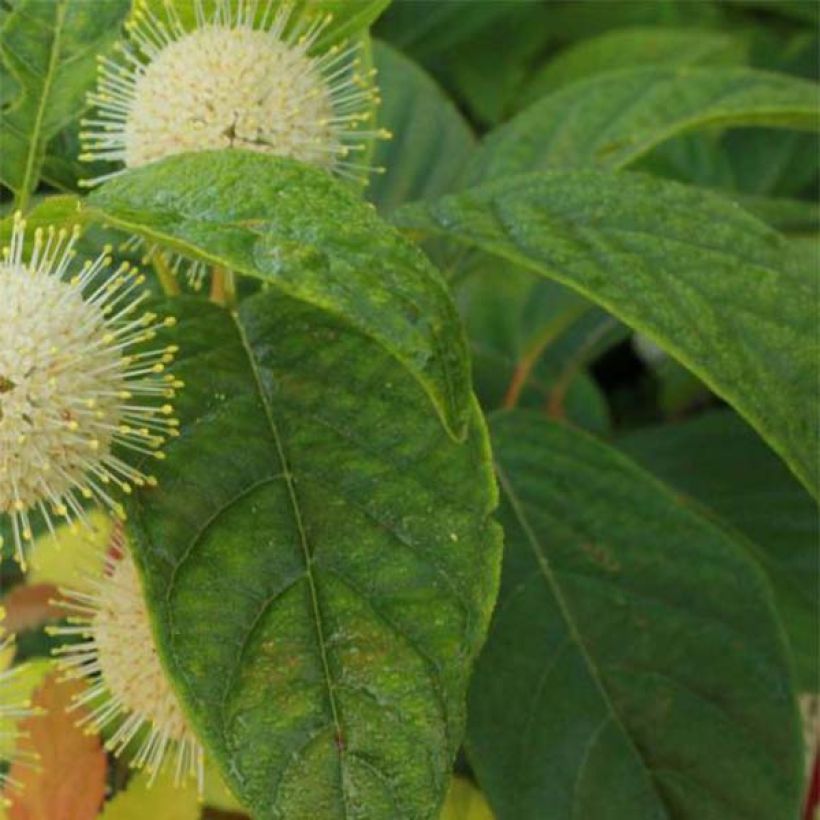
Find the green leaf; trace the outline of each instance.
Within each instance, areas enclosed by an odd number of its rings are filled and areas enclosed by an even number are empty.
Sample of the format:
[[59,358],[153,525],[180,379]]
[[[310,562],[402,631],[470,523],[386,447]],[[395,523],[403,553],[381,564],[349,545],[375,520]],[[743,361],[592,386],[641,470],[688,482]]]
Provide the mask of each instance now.
[[820,584],[817,549],[820,538],[816,505],[750,429],[734,413],[720,410],[679,424],[645,429],[629,434],[617,443],[620,448],[644,467],[676,489],[701,503],[718,517],[747,536],[753,544],[754,556],[768,574],[788,633],[801,687],[804,691],[814,691],[819,677],[817,603]]
[[596,302],[672,354],[740,412],[787,463],[812,493],[818,493],[818,422],[815,403],[818,395],[817,270],[792,265],[786,240],[732,203],[706,192],[636,174],[577,171],[523,175],[446,197],[435,204],[404,207],[397,215],[398,224],[451,238],[513,261],[567,285]]
[[715,64],[719,65],[743,62],[746,48],[742,40],[725,32],[693,28],[668,28],[656,26],[638,26],[614,30],[581,41],[562,51],[531,78],[523,95],[525,101],[531,103],[544,95],[570,83],[610,71],[649,65],[686,66]]
[[509,3],[503,0],[425,0],[403,0],[391,4],[380,22],[375,34],[418,59],[435,57],[468,40],[478,32],[487,28],[509,13]]
[[376,43],[374,49],[375,64],[379,71],[378,81],[383,100],[379,113],[380,124],[392,132],[393,139],[379,141],[374,154],[374,165],[384,167],[385,173],[373,177],[368,190],[369,198],[385,213],[409,201],[438,197],[458,187],[466,165],[475,147],[475,138],[470,127],[454,105],[429,75],[416,64],[384,43]]
[[798,200],[786,198],[748,195],[736,197],[743,208],[776,229],[785,233],[807,234],[820,232],[820,205],[815,201]]
[[372,206],[362,201],[353,190],[320,169],[291,160],[236,150],[180,155],[131,171],[103,186],[89,197],[92,214],[108,223],[193,258],[266,281],[268,285],[341,318],[372,338],[409,368],[428,393],[454,436],[462,434],[469,414],[470,378],[466,342],[445,282],[419,249],[378,218]]
[[706,127],[760,125],[820,131],[820,113],[817,106],[818,86],[806,80],[743,68],[694,68],[682,66],[641,68],[607,73],[568,86],[547,96],[489,135],[472,162],[472,178],[486,180],[525,171],[596,165],[607,169],[621,169],[664,141],[684,132]]
[[[68,229],[82,221],[81,206],[81,199],[71,195],[59,195],[48,197],[39,201],[36,205],[25,217],[27,228],[27,239],[32,242],[34,233],[33,229],[40,227],[45,229],[49,226],[53,226],[57,229],[62,227]],[[13,213],[0,221],[0,247],[9,245],[13,231],[14,219]]]
[[[469,40],[446,52],[446,58],[441,60],[440,71],[446,72],[447,82],[455,95],[469,111],[473,119],[482,124],[493,126],[508,118],[520,109],[520,90],[533,72],[540,58],[551,43],[548,27],[551,11],[549,4],[534,2],[505,2],[506,13],[497,20],[472,36]],[[504,59],[499,61],[499,42],[504,44]]]
[[808,0],[727,0],[727,2],[740,6],[746,6],[751,11],[758,13],[762,10],[781,15],[786,18],[800,22],[812,24],[820,24],[820,9],[815,3]]
[[18,93],[0,119],[0,143],[4,147],[0,156],[0,180],[15,193],[20,207],[25,207],[29,194],[37,187],[47,141],[75,118],[85,106],[85,93],[93,86],[96,76],[96,57],[110,46],[129,7],[129,0],[110,0],[104,3],[90,3],[83,0],[19,0],[5,20],[0,37],[0,56],[20,88]]
[[651,2],[636,2],[632,0],[608,0],[604,3],[591,3],[574,0],[551,0],[548,21],[549,29],[564,42],[592,37],[612,29],[643,25],[666,26],[677,28],[689,26],[702,29],[708,26],[718,27],[723,21],[725,14],[718,3],[694,3],[689,0],[655,0]]
[[367,30],[371,26],[390,4],[391,0],[358,0],[354,2],[347,0],[305,0],[306,7],[322,12],[329,12],[332,16],[332,20],[325,33],[320,37],[315,46],[316,50],[320,51],[335,43],[358,35]]
[[495,415],[491,425],[502,491],[501,515],[506,541],[502,590],[488,642],[477,664],[469,699],[468,751],[480,783],[500,820],[566,820],[571,818],[733,820],[792,820],[797,814],[802,782],[802,748],[784,641],[764,578],[734,542],[620,454],[580,433],[519,411]]
[[472,406],[469,437],[459,445],[447,437],[420,388],[408,373],[369,339],[328,314],[270,290],[243,301],[235,315],[201,300],[181,298],[170,303],[180,322],[173,336],[181,351],[174,372],[187,383],[178,403],[182,435],[172,442],[156,471],[159,488],[136,496],[129,511],[129,531],[154,619],[160,653],[199,732],[235,792],[257,818],[425,820],[436,817],[463,732],[465,694],[471,663],[484,639],[497,589],[501,533],[490,517],[496,502],[488,442],[480,414]]
[[[288,3],[291,8],[289,32],[295,22],[325,15],[331,15],[310,51],[322,53],[330,46],[349,39],[353,39],[365,32],[389,4],[391,0],[355,0],[294,0]],[[216,8],[224,4],[226,0],[173,0],[174,11],[186,30],[194,28],[197,22],[197,6],[201,7],[207,20],[212,19]],[[143,0],[144,4],[161,20],[167,19],[166,8],[167,0]],[[239,11],[247,8],[246,0],[228,0],[233,20]],[[265,0],[256,6],[255,19],[259,23],[266,15],[269,0]],[[284,0],[272,0],[276,6],[284,5]],[[271,18],[269,13],[267,19],[269,23]]]

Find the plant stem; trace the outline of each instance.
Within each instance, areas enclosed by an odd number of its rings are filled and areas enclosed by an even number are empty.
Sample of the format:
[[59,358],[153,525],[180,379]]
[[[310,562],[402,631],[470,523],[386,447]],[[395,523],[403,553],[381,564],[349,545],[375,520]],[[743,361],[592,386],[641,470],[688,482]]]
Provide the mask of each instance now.
[[211,300],[217,304],[230,309],[236,305],[236,283],[235,274],[231,271],[221,267],[214,267],[213,274],[211,292]]
[[162,254],[155,254],[152,260],[159,282],[165,295],[170,296],[178,296],[181,291],[177,278],[167,265],[165,258]]

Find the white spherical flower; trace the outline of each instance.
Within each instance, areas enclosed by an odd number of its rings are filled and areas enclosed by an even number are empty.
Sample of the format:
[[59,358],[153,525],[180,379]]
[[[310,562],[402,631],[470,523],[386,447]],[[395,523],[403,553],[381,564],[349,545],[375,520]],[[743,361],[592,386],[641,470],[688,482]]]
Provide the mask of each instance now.
[[105,561],[105,569],[101,576],[89,579],[88,591],[60,590],[65,601],[60,604],[70,613],[69,625],[48,628],[51,635],[70,637],[73,642],[57,649],[58,663],[70,678],[90,680],[89,688],[74,701],[78,706],[85,705],[91,709],[79,724],[98,733],[113,726],[105,746],[116,755],[130,753],[132,766],[150,771],[152,781],[161,770],[171,749],[175,749],[174,773],[177,784],[187,777],[194,778],[202,792],[204,777],[204,755],[202,747],[189,726],[174,690],[159,660],[149,615],[137,571],[119,528]]
[[[89,98],[98,114],[84,121],[82,160],[114,161],[120,168],[82,184],[94,185],[136,167],[182,152],[238,148],[292,158],[323,167],[345,178],[364,179],[374,169],[358,158],[373,138],[389,138],[387,130],[367,127],[379,97],[373,85],[374,68],[363,72],[358,46],[333,46],[319,56],[312,51],[332,16],[295,19],[289,2],[217,0],[209,19],[200,0],[194,0],[195,24],[185,27],[170,0],[164,0],[164,15],[155,14],[146,4],[138,5],[127,27],[128,41],[120,45],[120,59],[100,59],[98,88]],[[200,290],[209,267],[149,244],[146,257],[174,275],[184,271],[192,288]]]
[[88,523],[83,501],[94,499],[123,516],[122,508],[112,495],[112,485],[127,493],[154,480],[123,459],[128,452],[162,458],[159,448],[168,436],[178,434],[169,401],[181,383],[165,371],[177,348],[145,345],[161,326],[171,326],[173,319],[162,320],[140,307],[149,294],[141,287],[145,278],[127,263],[113,270],[108,248],[95,261],[74,265],[77,231],[36,230],[30,255],[24,255],[25,223],[17,213],[9,247],[4,247],[0,267],[0,515],[9,522],[16,559],[24,565],[24,543],[32,538],[32,514],[39,514],[53,534],[53,516]]
[[[129,42],[121,48],[122,60],[101,59],[98,89],[89,99],[98,108],[98,118],[85,121],[83,160],[114,160],[132,168],[183,152],[236,147],[293,158],[328,168],[343,175],[358,176],[370,169],[350,159],[373,137],[388,136],[384,131],[363,129],[360,124],[371,118],[377,94],[370,81],[373,71],[361,73],[357,46],[334,46],[320,56],[311,51],[330,16],[292,22],[291,4],[268,1],[260,12],[257,1],[237,3],[234,12],[230,0],[216,0],[212,18],[207,20],[201,0],[195,0],[196,24],[189,30],[182,24],[170,0],[165,0],[165,20],[142,4],[127,27]],[[123,168],[90,183],[122,173]]]

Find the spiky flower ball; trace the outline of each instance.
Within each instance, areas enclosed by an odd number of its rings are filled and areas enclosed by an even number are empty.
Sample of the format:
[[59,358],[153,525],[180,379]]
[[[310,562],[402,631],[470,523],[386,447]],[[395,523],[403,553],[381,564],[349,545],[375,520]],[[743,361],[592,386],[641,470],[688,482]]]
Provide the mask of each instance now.
[[[5,669],[14,652],[14,637],[6,633],[2,624],[6,615],[4,608],[0,607],[0,671],[0,723],[0,744],[5,749],[11,749],[18,735],[17,724],[34,713],[28,695],[20,684],[21,666]],[[5,773],[0,772],[0,806],[8,804],[4,794],[17,785]],[[13,757],[19,760],[19,753],[13,753]],[[13,762],[4,759],[3,763]]]
[[149,294],[141,287],[145,278],[127,263],[113,269],[108,249],[93,262],[73,264],[78,231],[36,229],[30,254],[24,254],[25,222],[16,214],[10,245],[3,249],[0,264],[0,517],[10,521],[15,557],[24,565],[24,543],[32,539],[32,515],[39,514],[53,534],[53,516],[87,523],[83,501],[94,499],[122,516],[122,509],[112,493],[112,486],[125,492],[154,480],[122,457],[127,453],[161,458],[160,448],[167,436],[177,434],[170,401],[180,383],[164,371],[174,355],[175,347],[146,345],[160,327],[174,323],[140,307]]
[[85,704],[91,710],[79,724],[96,733],[114,727],[105,744],[116,756],[130,751],[132,766],[149,770],[153,780],[162,768],[171,749],[175,749],[174,775],[178,784],[184,778],[193,776],[202,792],[204,776],[203,750],[187,722],[177,697],[159,660],[147,607],[136,568],[124,542],[120,528],[115,544],[109,551],[102,576],[89,579],[90,592],[60,590],[66,602],[60,602],[70,615],[69,625],[49,628],[50,634],[84,639],[57,649],[59,664],[71,678],[88,678],[91,686],[75,702],[78,706]]
[[[258,0],[216,0],[211,18],[207,19],[202,0],[195,0],[196,24],[189,30],[183,25],[171,1],[165,0],[163,18],[140,4],[127,28],[130,41],[121,48],[122,60],[101,59],[98,89],[89,99],[98,109],[98,118],[86,121],[84,160],[116,160],[129,169],[181,152],[238,147],[288,157],[323,166],[341,174],[358,176],[370,169],[351,158],[365,149],[365,141],[386,133],[360,127],[371,116],[377,95],[370,82],[372,72],[361,73],[357,46],[333,47],[319,57],[310,51],[330,20],[329,16],[293,21],[291,5],[267,0],[260,9]],[[91,183],[122,172],[122,168]]]

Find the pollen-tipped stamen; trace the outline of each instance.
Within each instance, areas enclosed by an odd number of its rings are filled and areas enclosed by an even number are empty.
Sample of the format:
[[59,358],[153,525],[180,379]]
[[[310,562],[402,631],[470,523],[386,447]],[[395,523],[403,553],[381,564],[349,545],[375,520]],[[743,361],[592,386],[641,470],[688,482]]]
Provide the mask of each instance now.
[[177,423],[168,412],[168,401],[175,395],[177,380],[165,372],[177,349],[160,343],[143,350],[161,328],[173,326],[174,318],[161,318],[141,306],[147,296],[142,275],[127,262],[115,268],[108,247],[94,260],[75,265],[78,230],[36,229],[30,254],[24,254],[25,221],[16,213],[9,247],[4,248],[0,265],[0,439],[0,515],[10,519],[14,556],[25,565],[25,543],[33,539],[32,514],[38,514],[52,534],[55,529],[52,517],[67,519],[69,523],[87,521],[84,503],[93,499],[122,516],[125,512],[110,487],[129,494],[132,486],[150,484],[151,476],[128,462],[130,452],[161,458],[160,448],[168,437],[177,435]]
[[73,702],[76,708],[84,706],[88,713],[78,724],[91,731],[100,732],[113,727],[105,745],[115,756],[129,752],[132,767],[148,769],[153,781],[164,766],[172,746],[176,747],[174,775],[177,784],[189,777],[196,781],[201,793],[204,783],[203,750],[188,723],[158,656],[149,615],[137,572],[119,527],[115,531],[102,575],[88,577],[87,591],[61,590],[60,605],[68,616],[67,624],[48,628],[49,633],[72,640],[54,652],[67,678],[89,680],[89,688]]

